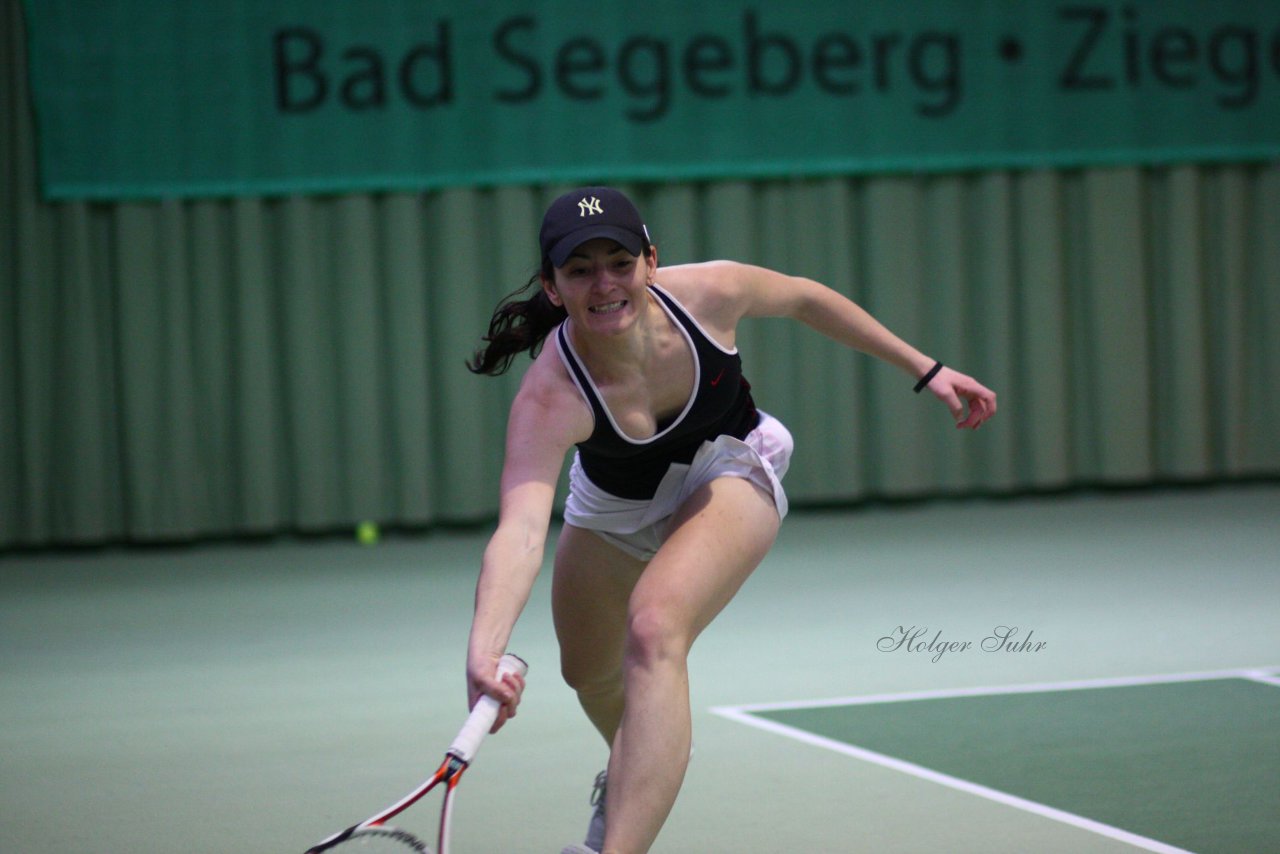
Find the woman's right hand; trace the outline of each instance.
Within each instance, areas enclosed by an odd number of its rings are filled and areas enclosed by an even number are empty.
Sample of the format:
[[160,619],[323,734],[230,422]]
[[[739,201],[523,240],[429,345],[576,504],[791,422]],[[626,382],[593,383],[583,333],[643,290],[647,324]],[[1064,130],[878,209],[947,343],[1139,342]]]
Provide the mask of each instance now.
[[507,673],[499,680],[497,673],[498,662],[502,654],[473,653],[468,656],[467,671],[468,693],[468,708],[473,708],[481,695],[489,695],[498,701],[500,705],[497,718],[489,733],[496,733],[510,718],[515,717],[525,684],[524,677],[517,673]]

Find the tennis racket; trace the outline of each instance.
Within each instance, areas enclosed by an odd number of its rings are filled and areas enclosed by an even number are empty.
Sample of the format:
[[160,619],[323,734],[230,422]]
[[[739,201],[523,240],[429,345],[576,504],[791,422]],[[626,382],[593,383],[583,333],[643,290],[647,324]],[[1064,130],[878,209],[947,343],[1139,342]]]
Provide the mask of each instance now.
[[[474,759],[481,743],[496,719],[500,704],[492,697],[483,694],[478,700],[461,730],[454,739],[441,764],[432,776],[396,803],[371,817],[324,840],[309,849],[305,854],[318,854],[336,849],[341,854],[373,854],[383,852],[402,854],[411,851],[431,854],[427,843],[407,831],[387,825],[386,822],[417,802],[438,785],[445,784],[437,841],[437,854],[448,854],[453,794],[463,773]],[[499,660],[498,671],[499,678],[509,673],[524,675],[527,671],[527,664],[514,654],[506,654]]]

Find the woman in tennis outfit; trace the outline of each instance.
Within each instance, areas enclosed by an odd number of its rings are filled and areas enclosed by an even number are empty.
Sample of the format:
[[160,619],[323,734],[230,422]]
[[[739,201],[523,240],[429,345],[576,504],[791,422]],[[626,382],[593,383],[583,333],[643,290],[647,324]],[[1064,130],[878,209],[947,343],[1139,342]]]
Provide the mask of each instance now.
[[472,703],[484,692],[503,702],[497,728],[515,711],[523,685],[519,678],[495,679],[496,668],[542,563],[564,455],[575,446],[563,526],[556,546],[552,597],[563,675],[611,750],[607,772],[608,804],[598,806],[585,844],[565,851],[647,852],[671,809],[683,779],[692,742],[686,658],[695,639],[727,604],[771,548],[788,505],[781,483],[793,445],[786,427],[755,406],[736,346],[736,326],[743,317],[791,317],[837,341],[897,366],[946,405],[959,428],[977,428],[996,412],[996,395],[972,378],[939,364],[898,338],[852,301],[819,283],[753,266],[723,261],[659,268],[656,249],[633,202],[615,188],[587,187],[563,195],[548,208],[541,227],[541,272],[498,308],[471,369],[500,375],[519,352],[534,356],[510,410],[498,525],[484,553],[466,662]]

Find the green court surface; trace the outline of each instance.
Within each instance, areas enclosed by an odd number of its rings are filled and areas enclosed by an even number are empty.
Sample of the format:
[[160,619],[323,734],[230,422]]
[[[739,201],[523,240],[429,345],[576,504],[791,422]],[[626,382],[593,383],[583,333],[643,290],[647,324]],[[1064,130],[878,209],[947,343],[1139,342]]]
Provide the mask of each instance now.
[[[1260,681],[1280,663],[1280,484],[1229,487],[877,505],[848,510],[793,510],[771,555],[694,647],[689,678],[696,748],[681,794],[653,854],[922,854],[1119,854],[1143,849],[1136,836],[1199,852],[1253,854],[1277,850],[1277,705],[1280,688]],[[398,799],[433,770],[466,715],[464,660],[476,571],[489,531],[385,534],[375,547],[340,538],[0,555],[0,853],[293,854]],[[520,715],[484,746],[457,794],[453,854],[552,854],[583,837],[592,782],[607,753],[560,678],[545,569],[510,644],[531,666]],[[802,743],[712,711],[768,705],[820,743]],[[971,646],[941,655],[881,643],[901,625]],[[1038,646],[987,654],[979,645],[998,626],[1016,626]],[[915,700],[800,711],[806,699],[851,697]],[[399,823],[430,836],[437,816],[434,802],[412,808]],[[1030,802],[1086,819],[1073,823]]]
[[1155,851],[1244,852],[1280,851],[1280,679],[1265,670],[1210,678],[1195,674],[1158,679],[1112,680],[1107,684],[1085,682],[1012,689],[937,692],[740,711],[783,726],[775,731],[850,754],[936,782],[1082,827]]

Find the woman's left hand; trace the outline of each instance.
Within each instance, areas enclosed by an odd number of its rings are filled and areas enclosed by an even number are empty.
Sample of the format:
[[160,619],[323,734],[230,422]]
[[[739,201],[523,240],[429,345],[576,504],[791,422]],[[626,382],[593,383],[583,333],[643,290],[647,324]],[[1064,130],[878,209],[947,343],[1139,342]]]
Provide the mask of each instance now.
[[926,387],[949,408],[958,429],[977,429],[997,412],[997,397],[995,393],[967,375],[943,366]]

